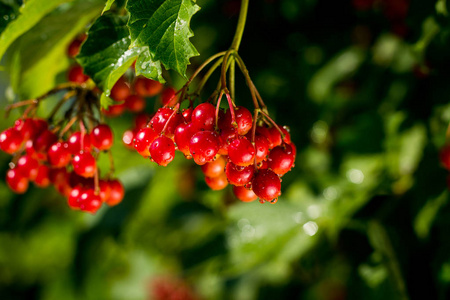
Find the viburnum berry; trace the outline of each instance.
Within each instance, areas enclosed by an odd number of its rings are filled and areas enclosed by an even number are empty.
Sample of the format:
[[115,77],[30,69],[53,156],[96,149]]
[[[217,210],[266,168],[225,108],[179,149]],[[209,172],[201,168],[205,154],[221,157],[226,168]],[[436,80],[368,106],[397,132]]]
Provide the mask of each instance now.
[[79,152],[81,153],[75,155],[72,162],[73,168],[75,173],[81,176],[86,177],[93,177],[96,171],[96,161],[92,154],[88,152]]
[[137,152],[144,157],[146,157],[150,156],[149,148],[151,144],[158,136],[156,132],[151,128],[150,127],[146,127],[141,129],[136,133],[134,140],[134,147]]
[[110,206],[114,206],[118,204],[123,200],[125,191],[123,186],[121,182],[116,179],[111,180],[107,181],[110,189],[109,196],[106,200],[106,203]]
[[36,152],[47,153],[47,152],[51,145],[57,142],[58,138],[56,134],[51,131],[47,129],[46,128],[33,142],[33,148],[34,148]]
[[187,108],[182,110],[182,115],[185,121],[187,122],[191,122],[191,120],[193,109],[191,108]]
[[83,71],[83,68],[79,65],[73,65],[69,70],[67,76],[68,80],[75,83],[81,83],[79,84],[86,82],[89,78],[89,76],[85,75]]
[[106,124],[100,124],[93,128],[91,133],[90,134],[90,141],[92,145],[96,148],[100,150],[107,150],[111,148],[113,144],[113,134],[111,128]]
[[257,134],[255,137],[256,160],[257,163],[264,161],[267,157],[269,153],[269,142],[266,137]]
[[244,167],[242,166],[238,166],[231,162],[228,162],[226,166],[226,170],[225,172],[229,182],[230,183],[236,186],[243,186],[251,182],[252,178],[253,178],[255,167],[252,165]]
[[141,113],[137,115],[134,120],[135,128],[137,129],[141,129],[147,126],[147,125],[150,121],[153,116],[149,115],[145,113]]
[[140,96],[145,97],[150,97],[154,96],[158,94],[162,91],[163,87],[163,86],[160,82],[143,77],[140,77],[140,76],[135,79],[134,84],[134,89],[136,93]]
[[213,160],[219,149],[220,140],[215,132],[211,131],[199,131],[193,135],[190,141],[189,148],[190,152],[192,155],[194,160],[198,165],[202,165],[208,162]]
[[39,187],[44,188],[50,185],[50,180],[49,175],[50,171],[48,167],[45,165],[39,165],[37,171],[36,178],[35,176],[34,183]]
[[75,57],[79,53],[81,45],[86,38],[87,37],[86,34],[82,34],[73,40],[69,45],[67,49],[67,53],[69,57]]
[[252,181],[252,188],[254,193],[261,199],[267,201],[272,201],[277,199],[281,194],[281,182],[279,177],[272,171],[267,169],[265,170],[259,170],[255,175]]
[[131,94],[131,90],[129,85],[126,81],[124,77],[121,77],[114,85],[110,93],[110,97],[116,101],[123,101]]
[[207,163],[201,166],[202,171],[206,177],[210,177],[212,178],[220,176],[221,174],[225,172],[226,160],[223,156],[218,155],[218,156],[214,161],[210,162]]
[[31,156],[29,155],[24,155],[19,158],[16,165],[16,169],[21,175],[30,180],[35,180],[37,175],[38,175],[39,162]]
[[0,149],[5,152],[11,154],[12,154],[19,150],[23,142],[23,137],[19,131],[14,128],[9,128],[0,133]]
[[71,191],[68,197],[67,196],[67,200],[69,207],[75,210],[79,210],[80,208],[79,198],[84,191],[84,189],[80,186],[75,186]]
[[450,143],[449,145],[445,145],[440,151],[439,155],[441,163],[446,169],[450,170]]
[[235,164],[239,166],[247,166],[254,163],[255,151],[254,147],[248,139],[244,137],[240,137],[235,139],[231,141],[228,147],[228,151],[229,159]]
[[29,182],[29,180],[24,176],[16,169],[9,169],[7,172],[6,178],[6,182],[11,190],[15,192],[15,193],[22,194],[26,192],[28,188]]
[[225,173],[222,174],[216,177],[210,178],[212,177],[205,177],[205,181],[208,186],[213,190],[221,190],[225,188],[228,184],[227,177]]
[[228,155],[228,153],[229,143],[233,140],[237,138],[237,133],[235,129],[233,128],[225,128],[227,129],[222,129],[220,135],[220,148],[218,152],[219,154],[224,155]]
[[131,112],[135,113],[143,111],[145,109],[146,103],[145,99],[137,95],[129,95],[125,100],[125,104],[126,108],[130,110]]
[[47,152],[48,158],[49,163],[53,166],[58,168],[67,166],[68,165],[72,158],[71,152],[69,151],[67,143],[61,142],[56,142],[51,146]]
[[[236,130],[239,135],[244,135],[248,133],[252,127],[253,123],[252,115],[250,111],[246,108],[241,106],[239,106],[235,108],[235,120],[237,124]],[[229,128],[232,127],[232,117],[230,109],[225,113],[224,120],[221,126],[225,126],[225,128]]]
[[283,175],[289,171],[292,167],[294,163],[295,158],[292,147],[288,144],[284,144],[284,145],[273,148],[270,152],[268,160],[268,167],[275,173],[279,175]]
[[124,103],[120,103],[122,104],[111,105],[106,109],[102,109],[102,112],[105,116],[110,117],[116,117],[121,115],[125,112],[126,108],[125,104]]
[[123,133],[122,137],[122,141],[125,146],[131,149],[135,148],[134,147],[133,143],[135,132],[134,134],[133,130],[127,130]]
[[[70,152],[70,153],[74,155],[78,153],[83,150],[84,151],[88,151],[88,153],[91,149],[91,144],[90,135],[86,133],[84,134],[83,135],[83,139],[81,138],[83,134],[79,131],[78,131],[71,134],[67,141],[67,148]],[[83,148],[82,146],[83,143]]]
[[201,104],[200,104],[193,110],[191,118],[191,123],[192,121],[193,127],[197,130],[201,130],[210,131],[214,130],[215,122],[215,108],[212,104],[208,103],[203,103]]
[[177,97],[175,89],[171,88],[172,87],[168,87],[164,89],[161,94],[161,102],[163,105],[164,106],[175,106],[178,100],[178,95]]
[[101,206],[102,202],[101,201],[100,196],[95,194],[94,190],[90,189],[89,189],[82,191],[78,199],[80,209],[87,212],[92,213],[96,213]]
[[190,141],[194,133],[192,129],[192,125],[191,123],[185,124],[187,123],[183,123],[179,125],[178,125],[175,131],[174,135],[174,139],[179,151],[180,151],[184,154],[186,158],[190,158],[192,157],[189,149]]
[[160,136],[153,141],[150,147],[150,155],[153,161],[162,166],[166,166],[174,159],[175,153],[175,146],[173,141],[169,138],[165,136]]
[[241,186],[233,186],[233,192],[237,199],[238,199],[243,202],[250,202],[255,200],[259,197],[250,189],[245,188],[247,187]]
[[161,133],[164,128],[165,128],[164,134],[171,138],[174,134],[175,130],[178,125],[182,123],[182,116],[170,108],[164,107],[159,109],[153,117],[150,122],[151,126],[157,133]]
[[31,139],[35,137],[35,134],[38,128],[35,127],[35,122],[30,118],[22,118],[24,119],[19,119],[14,122],[14,128],[19,131],[25,141],[26,140]]

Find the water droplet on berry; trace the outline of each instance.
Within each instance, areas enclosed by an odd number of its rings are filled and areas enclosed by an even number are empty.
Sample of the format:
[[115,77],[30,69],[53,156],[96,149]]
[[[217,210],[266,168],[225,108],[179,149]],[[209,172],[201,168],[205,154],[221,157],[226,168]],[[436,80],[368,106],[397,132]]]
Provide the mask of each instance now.
[[259,201],[262,205],[263,204],[266,202],[264,199],[259,199]]
[[278,199],[279,198],[275,198],[271,200],[270,203],[273,204],[277,203]]

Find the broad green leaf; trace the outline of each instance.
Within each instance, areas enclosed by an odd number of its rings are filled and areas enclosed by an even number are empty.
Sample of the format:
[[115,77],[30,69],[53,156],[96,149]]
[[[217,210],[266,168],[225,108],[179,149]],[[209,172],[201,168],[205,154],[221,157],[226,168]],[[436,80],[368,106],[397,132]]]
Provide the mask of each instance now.
[[0,60],[4,54],[11,44],[19,37],[30,29],[35,25],[46,15],[52,11],[58,6],[63,3],[70,1],[68,0],[29,0],[22,6],[20,10],[20,14],[15,21],[11,22],[2,33],[0,37]]
[[56,10],[45,17],[30,30],[15,41],[7,52],[6,66],[10,76],[11,84],[15,92],[19,94],[21,98],[32,98],[41,95],[56,85],[56,76],[68,68],[69,62],[67,55],[67,46],[76,35],[84,30],[87,24],[93,20],[100,12],[103,6],[103,0],[78,0],[60,7]]
[[160,61],[155,61],[152,55],[146,46],[146,49],[137,59],[135,67],[136,71],[136,75],[142,75],[148,78],[159,81],[159,82],[164,83],[165,81],[162,75],[162,70]]
[[103,10],[102,13],[103,15],[106,11],[110,10],[110,9],[112,5],[115,1],[116,0],[107,0],[107,1]]
[[85,73],[91,77],[97,85],[104,93],[101,100],[103,108],[108,106],[108,99],[111,89],[115,83],[125,72],[132,64],[139,54],[145,51],[145,47],[137,47],[129,49],[130,43],[129,31],[126,25],[128,17],[124,17],[110,14],[104,14],[93,24],[88,33],[88,37],[83,46],[80,53],[77,57],[78,62],[83,66]]
[[188,39],[194,35],[189,26],[190,20],[195,13],[201,8],[191,0],[129,0],[127,4],[127,8],[130,14],[129,26],[132,40],[132,46],[147,46],[155,61],[159,60],[168,69],[173,69],[186,78],[186,69],[191,57],[199,55],[196,49]]

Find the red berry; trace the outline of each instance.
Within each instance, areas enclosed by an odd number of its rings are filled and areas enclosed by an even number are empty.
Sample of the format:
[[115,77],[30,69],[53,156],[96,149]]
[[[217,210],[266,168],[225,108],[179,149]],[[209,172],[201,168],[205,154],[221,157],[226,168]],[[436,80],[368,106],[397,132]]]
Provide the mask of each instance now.
[[131,93],[131,92],[130,88],[124,77],[121,77],[114,85],[112,89],[111,90],[110,97],[116,101],[124,101]]
[[145,113],[141,113],[136,116],[134,121],[135,123],[135,127],[136,129],[140,129],[146,127],[147,125],[150,121],[152,117],[152,116],[149,115]]
[[65,167],[70,161],[72,157],[72,155],[68,148],[68,147],[67,143],[61,142],[55,142],[49,149],[47,153],[49,162],[52,166],[59,168],[61,167]]
[[86,36],[87,35],[83,34],[74,39],[69,45],[67,51],[68,56],[71,57],[75,57],[79,53],[81,45],[86,38]]
[[67,197],[69,207],[75,210],[79,210],[80,209],[80,205],[79,200],[81,195],[84,191],[84,189],[80,186],[75,186],[70,192],[68,198]]
[[210,162],[207,163],[201,166],[202,172],[204,173],[205,177],[208,177],[212,178],[220,176],[224,172],[226,163],[226,159],[222,156],[219,155],[214,161]]
[[95,127],[94,128],[90,134],[90,138],[91,144],[95,147],[100,150],[106,150],[111,148],[113,143],[113,134],[111,129],[108,125],[104,124],[100,124]]
[[114,206],[118,204],[123,200],[125,191],[124,192],[124,188],[122,184],[119,180],[116,179],[108,181],[110,191],[109,197],[106,201],[106,203],[110,206]]
[[285,145],[274,147],[270,152],[268,160],[268,167],[275,173],[279,175],[283,175],[289,171],[292,167],[295,159],[294,154],[292,148],[289,144],[283,144]]
[[450,145],[445,145],[440,151],[439,155],[441,163],[446,169],[450,170]]
[[150,154],[153,161],[162,166],[166,166],[174,159],[175,153],[175,146],[173,141],[169,138],[165,136],[160,136],[153,141],[150,147]]
[[268,128],[266,127],[261,126],[257,126],[256,131],[256,133],[265,137],[266,137],[269,143],[269,149],[272,149],[274,147],[273,142],[271,138],[271,134]]
[[182,115],[186,122],[191,122],[191,120],[193,109],[191,108],[187,108],[182,110]]
[[225,188],[228,184],[227,177],[224,173],[219,176],[213,178],[207,177],[205,177],[205,181],[208,186],[213,190],[221,190]]
[[75,155],[72,162],[73,168],[75,173],[83,177],[90,177],[94,176],[95,173],[97,168],[95,159],[90,152],[80,152],[79,154]]
[[133,130],[127,130],[123,133],[122,137],[122,141],[125,146],[131,149],[135,148],[134,147],[133,142],[134,138],[134,134]]
[[12,154],[19,150],[23,142],[23,138],[20,132],[14,128],[9,128],[0,133],[0,149],[5,152],[11,154]]
[[244,186],[233,186],[233,192],[237,199],[244,202],[250,202],[255,200],[259,197],[253,192],[253,190],[245,188]]
[[59,185],[64,183],[68,181],[69,175],[67,172],[66,168],[52,168],[50,169],[49,170],[49,178],[51,183],[55,185]]
[[102,203],[99,195],[96,195],[92,189],[89,189],[82,192],[81,193],[78,200],[79,204],[81,210],[91,213],[96,213],[101,206]]
[[247,166],[254,163],[255,151],[254,147],[250,141],[244,137],[240,137],[242,138],[237,138],[232,141],[231,142],[228,148],[228,152],[229,158],[233,163],[239,166]]
[[279,178],[273,171],[269,170],[260,170],[256,173],[252,182],[252,187],[253,191],[260,199],[268,201],[275,201],[281,194],[281,182]]
[[192,137],[194,132],[193,132],[191,123],[187,124],[183,123],[179,125],[178,125],[175,131],[174,135],[174,139],[179,151],[183,153],[186,158],[190,158],[192,157],[189,149],[190,141]]
[[264,161],[269,153],[269,142],[266,137],[265,137],[261,135],[256,135],[255,140],[256,155],[256,159],[257,163]]
[[145,99],[137,95],[129,95],[125,100],[125,105],[130,111],[135,113],[143,111],[146,105],[146,103]]
[[102,108],[102,112],[105,116],[110,117],[116,117],[124,113],[126,108],[125,104],[123,102],[122,104],[112,105],[108,106],[108,107],[106,110]]
[[111,189],[109,183],[109,181],[105,180],[99,180],[99,195],[102,202],[106,202],[108,199],[110,195]]
[[199,105],[193,110],[191,118],[191,123],[192,121],[193,127],[197,130],[201,130],[210,131],[214,130],[215,124],[215,108],[212,104],[208,103],[202,103]]
[[[250,111],[244,107],[240,106],[238,106],[235,110],[235,117],[237,125],[236,129],[238,134],[240,135],[244,135],[248,133],[252,127],[253,123],[252,115]],[[225,114],[223,122],[221,122],[222,126],[226,126],[223,128],[229,128],[233,127],[232,124],[232,117],[231,112],[229,109]]]
[[156,132],[151,128],[150,127],[146,127],[141,129],[140,129],[135,136],[134,143],[134,147],[137,152],[144,157],[146,157],[150,156],[149,148],[151,144],[158,136]]
[[189,148],[190,152],[192,155],[194,160],[198,165],[202,165],[208,162],[213,160],[219,149],[220,141],[215,132],[211,131],[200,131],[193,135],[190,141]]
[[[153,117],[150,122],[151,126],[157,133],[161,133],[165,126],[166,128],[164,134],[171,138],[174,134],[175,130],[178,125],[182,123],[182,115],[170,108],[164,107],[159,109]],[[167,126],[166,125],[167,121],[171,116],[171,118]]]
[[[83,150],[84,151],[89,151],[91,150],[91,146],[90,135],[86,133],[83,135],[83,139],[80,137],[82,136],[81,132],[77,131],[72,134],[67,141],[67,148],[70,152],[70,153],[74,155],[78,153]],[[83,147],[80,145],[83,144]],[[80,142],[83,141],[83,143]]]
[[45,153],[47,153],[50,146],[56,142],[57,142],[58,138],[53,132],[47,129],[46,128],[33,142],[33,148],[34,148],[36,152]]
[[86,82],[89,78],[89,76],[85,75],[83,71],[83,68],[79,65],[75,65],[71,67],[68,72],[67,77],[70,82],[79,83],[81,84],[82,83]]
[[237,138],[237,134],[235,129],[233,128],[225,128],[227,129],[222,129],[220,135],[220,142],[221,142],[219,151],[218,153],[222,155],[228,155],[228,153],[229,143],[233,140]]
[[48,167],[45,165],[40,165],[38,168],[36,178],[35,176],[34,183],[39,187],[44,188],[50,185],[50,180],[49,175],[50,171]]
[[228,162],[226,166],[226,170],[225,172],[229,182],[230,183],[236,186],[243,186],[251,182],[254,172],[255,169],[253,165],[248,166],[246,167],[238,166],[232,163],[233,162]]
[[272,143],[272,148],[276,147],[277,146],[281,145],[282,141],[282,137],[280,133],[276,127],[271,127],[273,128],[269,128],[268,130],[270,134],[270,139]]
[[35,180],[37,175],[38,175],[39,162],[31,156],[29,155],[25,155],[21,157],[20,157],[17,163],[16,169],[21,175],[30,180]]
[[154,96],[158,94],[162,91],[163,87],[163,86],[160,82],[156,81],[143,77],[137,77],[135,80],[134,85],[134,89],[136,93],[140,96],[146,97],[150,97]]
[[16,193],[21,194],[25,193],[27,191],[29,183],[28,179],[24,176],[16,169],[11,169],[7,171],[6,182],[11,190]]
[[176,90],[170,87],[168,87],[164,89],[161,94],[161,103],[165,106],[167,106],[172,107],[176,105],[178,98],[178,97],[176,94],[175,96]]
[[35,122],[30,118],[26,118],[24,119],[20,119],[16,120],[14,124],[14,128],[19,131],[22,136],[24,140],[27,140],[35,137],[35,133],[37,128],[35,128]]

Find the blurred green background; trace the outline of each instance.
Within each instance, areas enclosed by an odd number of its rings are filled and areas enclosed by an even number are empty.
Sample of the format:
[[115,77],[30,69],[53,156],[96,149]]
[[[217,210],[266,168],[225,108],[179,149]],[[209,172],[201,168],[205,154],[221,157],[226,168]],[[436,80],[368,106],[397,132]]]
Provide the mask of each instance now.
[[[179,154],[169,167],[159,167],[124,147],[121,142],[121,134],[133,124],[131,113],[108,121],[115,131],[116,141],[113,149],[117,173],[127,189],[124,201],[116,207],[103,207],[95,216],[71,210],[55,189],[30,188],[25,195],[14,195],[3,181],[11,156],[0,152],[0,286],[0,299],[237,299],[450,299],[450,210],[446,171],[439,163],[439,150],[446,142],[445,134],[450,120],[450,27],[446,1],[400,0],[250,0],[248,20],[239,52],[277,124],[289,126],[298,151],[295,168],[283,177],[282,194],[277,204],[239,203],[228,188],[217,193],[208,189],[199,168]],[[101,12],[104,2],[97,0],[69,2],[50,13],[14,43],[1,63],[0,82],[1,113],[9,102],[38,96],[65,78],[65,71],[70,63],[65,53],[67,44]],[[201,10],[193,17],[191,25],[195,35],[191,40],[201,55],[191,60],[190,72],[210,55],[228,48],[234,34],[239,8],[239,0],[197,0]],[[251,98],[243,77],[237,75],[236,103],[251,108]],[[14,1],[1,0],[0,11],[0,31],[19,12],[7,5]],[[0,118],[0,130],[9,127],[22,111],[16,110],[7,118]],[[181,78],[173,73],[168,82],[179,89],[184,83]],[[167,290],[184,292],[164,298],[159,291],[168,286]],[[207,89],[214,90],[218,77],[213,76]],[[149,102],[148,111],[152,111],[154,104]]]

